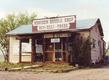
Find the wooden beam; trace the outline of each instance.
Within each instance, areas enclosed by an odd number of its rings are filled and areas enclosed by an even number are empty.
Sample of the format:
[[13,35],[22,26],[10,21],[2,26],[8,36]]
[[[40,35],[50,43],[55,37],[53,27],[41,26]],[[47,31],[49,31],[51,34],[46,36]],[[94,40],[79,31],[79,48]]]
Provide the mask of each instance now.
[[23,39],[28,39],[32,37],[30,36],[16,36],[16,39],[20,40]]

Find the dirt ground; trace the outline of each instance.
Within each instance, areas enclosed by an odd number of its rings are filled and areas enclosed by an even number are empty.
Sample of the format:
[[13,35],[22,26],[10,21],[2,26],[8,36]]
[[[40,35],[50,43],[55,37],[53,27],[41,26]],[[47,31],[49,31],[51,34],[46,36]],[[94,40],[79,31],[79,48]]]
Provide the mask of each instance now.
[[48,73],[44,72],[42,73],[28,72],[2,72],[1,70],[0,75],[0,80],[109,80],[109,67],[107,66],[108,67],[93,69],[85,69],[77,70],[66,73]]

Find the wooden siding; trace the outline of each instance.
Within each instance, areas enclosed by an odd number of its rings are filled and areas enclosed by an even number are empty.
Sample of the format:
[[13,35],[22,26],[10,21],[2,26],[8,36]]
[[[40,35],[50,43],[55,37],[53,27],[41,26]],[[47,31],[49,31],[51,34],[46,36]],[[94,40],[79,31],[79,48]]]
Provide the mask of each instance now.
[[23,52],[22,49],[24,47],[26,47],[24,48],[28,50],[28,46],[32,45],[31,44],[31,40],[29,40],[30,45],[27,46],[27,47],[23,46],[22,48],[22,43],[18,38],[17,40],[15,36],[12,37],[11,35],[10,39],[9,52],[9,62],[13,63],[26,62],[31,62],[31,52]]
[[91,48],[91,59],[93,64],[94,62],[94,64],[100,61],[101,59],[102,61],[103,55],[103,48],[104,50],[103,46],[105,46],[103,44],[104,42],[102,38],[104,38],[100,35],[100,31],[99,31],[97,23],[96,24],[94,27],[93,26],[90,32],[91,40],[92,43]]
[[9,50],[9,62],[16,63],[20,62],[19,61],[19,45],[20,43],[18,39],[17,41],[15,37],[10,37],[10,41]]

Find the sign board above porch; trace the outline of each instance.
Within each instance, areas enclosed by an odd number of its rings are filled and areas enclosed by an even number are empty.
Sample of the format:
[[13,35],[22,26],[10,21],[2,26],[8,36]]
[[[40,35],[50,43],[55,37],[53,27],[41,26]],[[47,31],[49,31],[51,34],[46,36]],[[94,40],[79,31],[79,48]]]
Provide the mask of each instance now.
[[44,34],[44,38],[51,38],[64,37],[71,37],[71,33],[55,33],[53,34]]
[[37,19],[33,20],[32,25],[32,31],[34,32],[38,31],[42,31],[55,30],[69,29],[75,29],[76,27],[76,16],[74,15],[70,15],[72,16],[65,16],[53,17],[47,18]]

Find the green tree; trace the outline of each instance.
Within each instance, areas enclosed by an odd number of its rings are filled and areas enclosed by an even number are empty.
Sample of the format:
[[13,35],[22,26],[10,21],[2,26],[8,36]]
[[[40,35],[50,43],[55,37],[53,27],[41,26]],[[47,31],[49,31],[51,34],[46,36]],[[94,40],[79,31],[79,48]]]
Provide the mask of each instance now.
[[8,56],[9,46],[8,48],[9,44],[9,40],[7,36],[6,38],[6,33],[12,30],[21,25],[30,24],[31,24],[33,19],[37,16],[35,13],[32,13],[30,16],[27,12],[25,13],[19,13],[18,15],[12,14],[7,15],[6,17],[1,19],[0,22],[0,49],[3,54],[5,61],[8,61]]
[[84,66],[82,65],[86,66],[89,66],[90,65],[91,57],[90,58],[91,52],[91,46],[90,37],[89,36],[86,38],[82,37],[84,36],[76,35],[76,39],[75,37],[73,44],[72,45],[73,54],[72,52],[73,56],[73,60],[74,62],[72,63],[77,64]]

